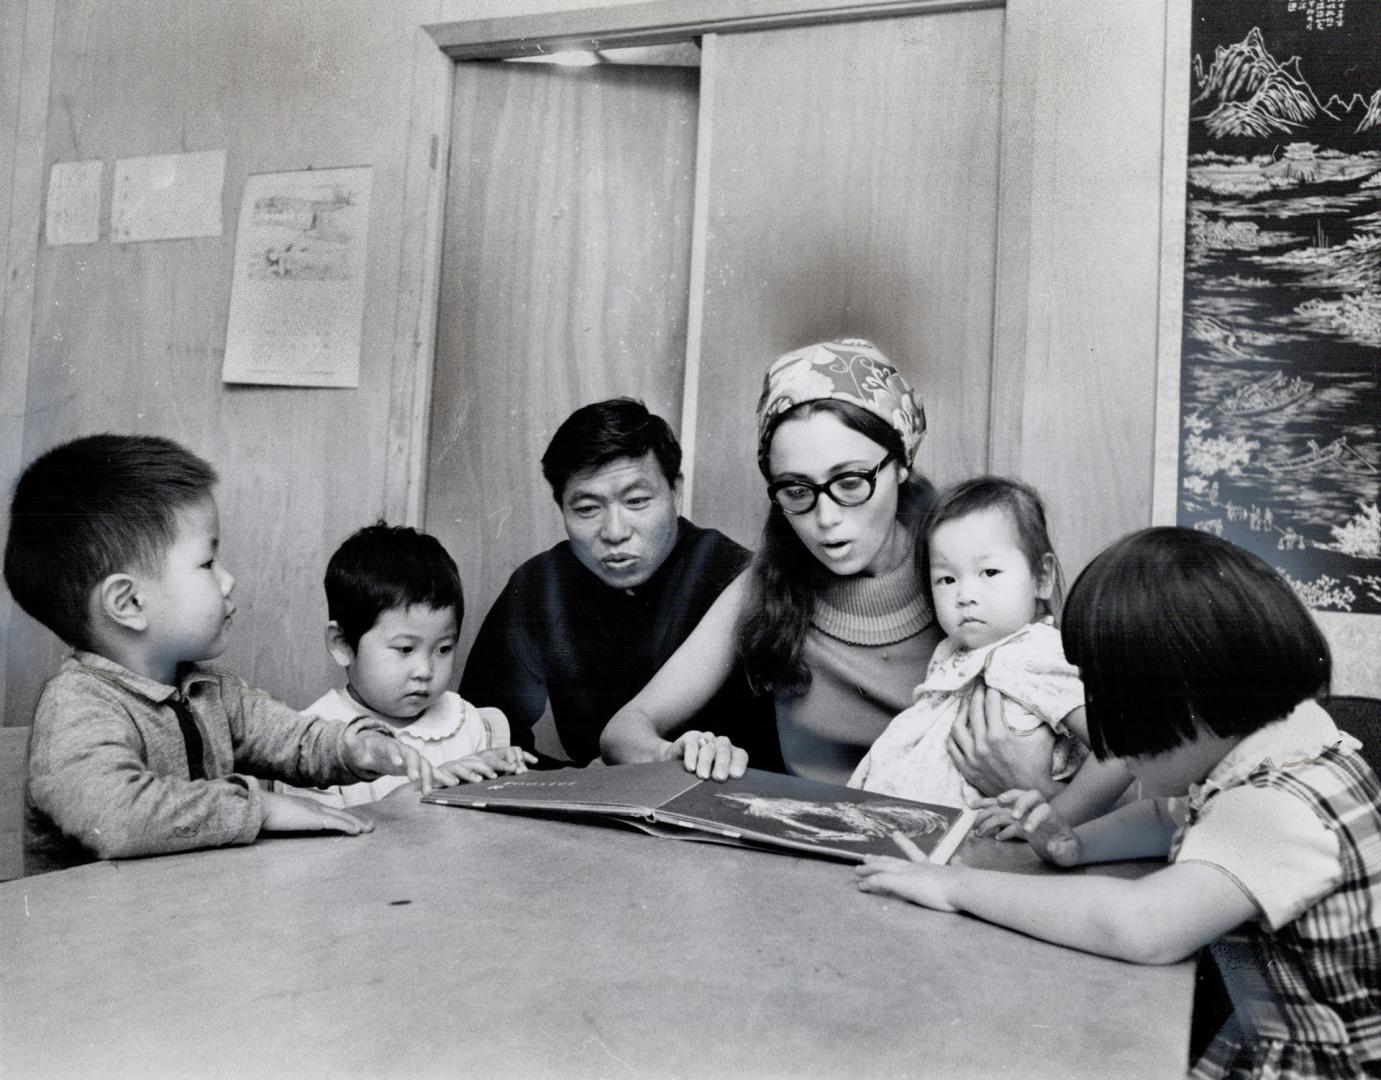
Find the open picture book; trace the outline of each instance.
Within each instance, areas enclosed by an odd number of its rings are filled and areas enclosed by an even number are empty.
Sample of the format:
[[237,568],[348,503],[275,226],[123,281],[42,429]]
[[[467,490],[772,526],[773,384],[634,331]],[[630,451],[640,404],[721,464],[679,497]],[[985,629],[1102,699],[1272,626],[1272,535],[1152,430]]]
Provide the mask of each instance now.
[[743,778],[721,782],[702,780],[676,762],[536,771],[434,791],[422,797],[424,802],[466,808],[578,819],[598,819],[630,825],[652,834],[790,851],[859,862],[868,854],[903,855],[893,834],[905,836],[933,862],[946,863],[967,833],[974,815],[964,807],[917,802],[803,778],[749,769]]

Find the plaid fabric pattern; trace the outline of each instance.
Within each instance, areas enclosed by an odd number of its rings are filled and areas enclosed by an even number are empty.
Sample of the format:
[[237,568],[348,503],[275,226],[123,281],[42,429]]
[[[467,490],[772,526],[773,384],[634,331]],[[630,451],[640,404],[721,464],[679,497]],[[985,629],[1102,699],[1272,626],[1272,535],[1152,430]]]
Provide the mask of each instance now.
[[[1318,1078],[1381,1077],[1381,782],[1357,752],[1335,745],[1308,762],[1280,767],[1262,766],[1246,777],[1245,784],[1287,792],[1308,805],[1338,838],[1343,876],[1338,888],[1276,933],[1252,921],[1214,943],[1213,952],[1233,1000],[1234,1015],[1189,1074],[1195,1078]],[[1190,828],[1214,793],[1207,793],[1201,803],[1191,807],[1185,829]]]

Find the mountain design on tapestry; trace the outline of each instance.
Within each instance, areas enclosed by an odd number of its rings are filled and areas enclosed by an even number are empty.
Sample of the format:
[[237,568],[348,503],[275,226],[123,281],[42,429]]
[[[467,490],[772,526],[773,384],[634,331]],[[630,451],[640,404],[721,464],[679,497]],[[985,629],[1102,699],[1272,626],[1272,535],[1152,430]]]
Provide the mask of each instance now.
[[1356,122],[1353,133],[1360,133],[1370,130],[1381,128],[1381,88],[1373,93],[1369,100],[1359,93],[1354,93],[1350,101],[1344,102],[1336,95],[1331,96],[1325,107],[1325,111],[1349,123]]
[[1215,46],[1213,62],[1205,74],[1201,57],[1194,57],[1193,69],[1200,91],[1190,107],[1205,102],[1217,102],[1207,115],[1196,117],[1204,122],[1210,134],[1217,139],[1227,136],[1265,137],[1273,133],[1293,134],[1323,116],[1336,121],[1340,118],[1323,105],[1299,70],[1300,58],[1296,55],[1282,65],[1267,50],[1259,28],[1253,27],[1241,42],[1228,46]]

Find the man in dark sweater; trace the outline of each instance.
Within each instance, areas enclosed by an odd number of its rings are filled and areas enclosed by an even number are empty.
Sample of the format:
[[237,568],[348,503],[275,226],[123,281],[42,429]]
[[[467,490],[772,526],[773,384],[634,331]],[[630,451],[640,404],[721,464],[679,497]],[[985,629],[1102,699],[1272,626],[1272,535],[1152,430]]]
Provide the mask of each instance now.
[[[681,448],[666,422],[626,397],[587,405],[573,413],[556,431],[542,459],[542,469],[563,516],[568,539],[519,566],[488,613],[469,655],[460,694],[478,705],[500,707],[508,717],[513,744],[535,751],[532,728],[549,704],[565,752],[574,764],[587,764],[599,756],[599,737],[607,721],[643,687],[687,637],[723,589],[747,566],[751,554],[717,530],[699,528],[679,516]],[[754,767],[771,767],[780,758],[770,700],[752,697],[739,670],[687,727],[712,731],[749,750]],[[543,757],[548,766],[568,763]]]

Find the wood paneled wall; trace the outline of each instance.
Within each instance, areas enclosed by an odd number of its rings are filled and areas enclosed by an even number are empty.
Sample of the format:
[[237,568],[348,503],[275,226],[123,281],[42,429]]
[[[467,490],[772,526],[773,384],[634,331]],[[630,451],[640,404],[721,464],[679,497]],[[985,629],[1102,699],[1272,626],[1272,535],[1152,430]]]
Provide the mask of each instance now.
[[[325,608],[320,581],[326,558],[345,534],[384,514],[398,520],[410,505],[407,455],[419,426],[413,399],[428,389],[415,376],[419,348],[429,357],[430,321],[424,315],[426,225],[404,214],[425,203],[434,148],[445,149],[446,128],[417,131],[416,104],[440,97],[444,114],[451,67],[422,27],[445,20],[599,6],[601,0],[334,0],[327,4],[284,4],[276,0],[18,0],[0,7],[0,243],[4,259],[0,362],[0,474],[4,505],[22,466],[58,441],[97,430],[157,432],[183,441],[219,468],[224,557],[237,578],[237,624],[223,664],[295,704],[308,703],[337,677],[321,643]],[[356,391],[226,387],[219,380],[230,287],[234,224],[247,173],[361,164],[374,165],[361,383]],[[223,237],[113,245],[107,240],[108,210],[96,245],[49,249],[39,238],[49,164],[97,157],[105,162],[105,208],[116,158],[224,148],[227,156]],[[65,651],[53,636],[20,612],[4,591],[0,596],[4,723],[28,724],[37,690]]]
[[[19,0],[0,6],[0,480],[0,538],[7,533],[10,493],[23,457],[30,343],[34,305],[34,278],[40,230],[39,217],[45,158],[44,154],[53,34],[54,0]],[[26,699],[14,708],[8,694],[9,643],[30,628],[15,624],[16,607],[0,581],[0,713],[0,724],[28,725],[32,702]]]
[[[104,430],[157,433],[176,438],[219,468],[224,560],[237,577],[237,625],[224,664],[292,701],[304,705],[335,677],[320,640],[325,607],[319,589],[324,556],[348,531],[384,511],[382,433],[387,431],[393,331],[391,294],[398,275],[400,221],[396,210],[404,171],[403,132],[390,105],[407,98],[409,47],[392,14],[359,5],[352,36],[340,32],[340,10],[330,5],[294,8],[291,16],[267,21],[256,6],[143,1],[137,4],[61,4],[54,30],[47,160],[103,159],[107,199],[116,157],[226,147],[225,234],[217,238],[40,248],[25,405],[24,460],[74,435]],[[361,387],[356,392],[222,386],[220,381],[236,213],[246,173],[374,162],[376,205],[384,208],[371,222]],[[62,651],[50,635],[18,623],[9,639],[10,702],[22,710]],[[389,69],[379,70],[380,47],[393,57]]]

